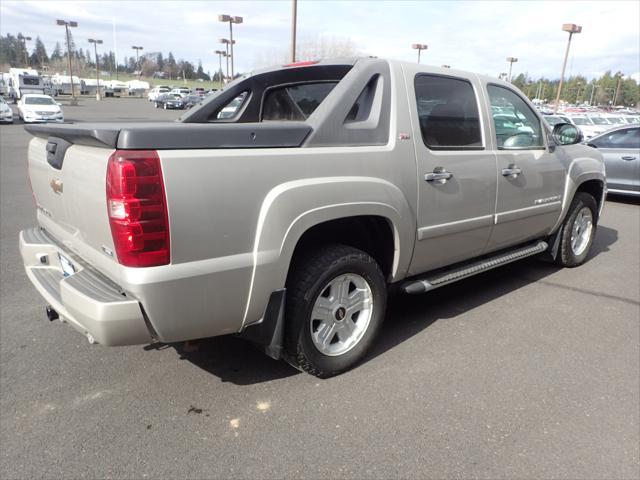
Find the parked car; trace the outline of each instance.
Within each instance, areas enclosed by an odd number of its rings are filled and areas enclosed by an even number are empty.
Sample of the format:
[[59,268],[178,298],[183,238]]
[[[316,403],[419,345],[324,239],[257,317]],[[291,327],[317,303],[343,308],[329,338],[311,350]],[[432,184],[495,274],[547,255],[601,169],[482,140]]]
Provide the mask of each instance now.
[[197,94],[191,94],[189,95],[188,95],[182,99],[184,103],[184,108],[191,108],[203,101],[203,95]]
[[629,124],[636,124],[640,123],[640,116],[636,115],[626,115],[622,118]]
[[[322,378],[337,374],[358,364],[372,345],[385,315],[387,291],[392,285],[408,294],[420,294],[519,259],[541,254],[568,268],[583,264],[589,254],[606,194],[604,165],[599,150],[580,144],[583,136],[573,124],[558,124],[551,130],[525,96],[510,83],[457,70],[374,58],[297,63],[244,76],[174,122],[29,126],[28,171],[37,207],[38,227],[20,232],[20,248],[27,275],[48,304],[48,318],[62,318],[93,342],[115,345],[181,341],[235,333],[262,346],[269,355]],[[528,129],[513,128],[510,136],[496,137],[491,106],[503,106]]]
[[148,94],[148,97],[149,101],[155,101],[160,95],[171,92],[169,87],[159,86],[161,87],[156,87],[150,90]]
[[607,175],[607,187],[609,192],[628,195],[640,196],[640,125],[622,125],[609,130],[604,133],[589,140],[588,145],[596,148],[603,154]]
[[0,96],[0,123],[13,123],[13,111],[4,98],[4,97]]
[[178,95],[181,97],[184,97],[190,94],[191,92],[191,90],[185,87],[186,88],[175,88],[170,91],[171,94]]
[[571,121],[568,117],[561,115],[544,115],[543,118],[548,124],[552,127],[560,123],[572,123]]
[[168,93],[159,95],[154,102],[155,108],[172,109],[184,109],[186,106],[186,102],[180,95],[176,94]]
[[581,131],[585,139],[589,139],[605,131],[609,127],[603,126],[606,125],[610,125],[605,119],[604,125],[594,122],[595,117],[591,117],[582,115],[566,115],[566,118],[568,118],[572,124],[576,125]]
[[41,122],[55,122],[62,123],[64,120],[63,112],[60,105],[51,97],[47,95],[35,94],[24,94],[17,104],[19,118],[26,123]]

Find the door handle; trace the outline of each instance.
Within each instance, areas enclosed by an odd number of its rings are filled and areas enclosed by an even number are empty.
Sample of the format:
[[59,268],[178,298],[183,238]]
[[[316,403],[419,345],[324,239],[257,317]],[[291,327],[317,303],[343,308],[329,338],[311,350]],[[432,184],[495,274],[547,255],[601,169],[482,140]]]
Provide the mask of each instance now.
[[621,156],[622,160],[629,161],[636,160],[637,157],[633,156]]
[[446,183],[449,179],[453,177],[452,173],[447,171],[442,167],[436,167],[433,172],[425,174],[425,181],[430,182],[434,182],[440,184]]
[[502,169],[501,174],[506,177],[516,178],[523,172],[520,168],[515,165],[510,165],[506,168]]

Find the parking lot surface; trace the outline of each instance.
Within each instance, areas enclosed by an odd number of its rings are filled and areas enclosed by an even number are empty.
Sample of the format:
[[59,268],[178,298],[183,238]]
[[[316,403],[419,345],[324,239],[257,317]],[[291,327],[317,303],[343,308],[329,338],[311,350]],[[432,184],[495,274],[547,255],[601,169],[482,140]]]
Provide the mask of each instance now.
[[[141,346],[110,348],[90,344],[67,325],[46,320],[43,301],[24,274],[17,246],[19,230],[35,225],[35,210],[26,174],[26,149],[29,135],[20,124],[0,127],[0,295],[0,478],[455,478],[590,478],[633,479],[640,475],[640,205],[621,198],[608,199],[589,262],[577,269],[561,269],[534,259],[518,262],[420,296],[394,296],[376,346],[361,367],[330,380],[319,380],[273,360],[237,338],[223,337],[200,342],[196,352],[185,352],[181,345],[151,349]],[[64,106],[65,119],[75,121],[167,120],[177,118],[181,112],[155,110],[145,99],[82,100],[80,107]]]

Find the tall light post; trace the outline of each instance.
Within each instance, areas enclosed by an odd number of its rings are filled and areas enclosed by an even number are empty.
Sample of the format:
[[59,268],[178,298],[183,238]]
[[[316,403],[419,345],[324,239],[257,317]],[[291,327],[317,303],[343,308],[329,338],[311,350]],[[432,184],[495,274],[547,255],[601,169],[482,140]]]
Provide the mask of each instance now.
[[74,21],[68,21],[57,19],[56,24],[61,26],[65,26],[66,35],[66,39],[68,54],[68,58],[69,72],[71,88],[71,98],[70,105],[77,105],[77,101],[74,88],[72,67],[71,52],[70,40],[69,33],[69,27],[73,28],[78,27],[78,23]]
[[33,39],[29,36],[22,36],[20,33],[17,38],[23,43],[25,62],[25,67],[29,67],[28,54],[26,42],[31,40]]
[[220,38],[218,43],[221,43],[225,45],[226,51],[225,58],[226,56],[226,79],[229,79],[229,59],[231,56],[229,52],[229,46],[234,44],[235,42],[225,38]]
[[564,59],[559,85],[554,108],[554,113],[557,113],[559,107],[559,103],[561,95],[561,92],[564,80],[564,75],[570,47],[572,36],[575,33],[581,33],[582,27],[578,25],[574,24],[563,24],[562,30],[569,33],[569,36]]
[[100,84],[99,78],[100,80],[99,69],[99,59],[97,49],[97,45],[103,43],[103,41],[98,39],[93,39],[89,38],[87,42],[94,44],[95,55],[96,61],[96,79],[97,83],[96,98],[97,102],[101,100]]
[[428,49],[428,45],[424,44],[412,44],[412,49],[414,49],[418,51],[418,53],[417,62],[420,63],[421,53],[422,50],[424,50]]
[[139,61],[139,51],[144,49],[143,48],[142,46],[132,46],[131,48],[135,50],[136,52],[136,64],[138,71],[138,80],[140,80],[140,76],[141,72]]
[[234,69],[234,59],[233,46],[235,42],[233,40],[233,31],[232,26],[235,22],[235,24],[243,24],[243,17],[226,15],[227,14],[223,14],[218,16],[219,22],[229,22],[230,34],[229,40],[230,44],[231,71],[232,80],[235,74]]
[[593,104],[595,91],[597,90],[596,82],[594,81],[592,85],[592,91],[590,96],[589,105],[592,106]]
[[616,76],[618,77],[617,87],[616,88],[613,103],[614,108],[616,106],[622,79],[625,75],[621,73],[623,72],[617,72]]
[[509,64],[509,70],[507,80],[509,82],[511,82],[512,74],[512,64],[518,62],[518,58],[514,57],[507,57],[506,60]]
[[219,77],[222,85],[223,81],[222,76],[223,76],[222,63],[222,56],[226,57],[227,56],[225,51],[219,50],[215,50],[217,51],[213,52],[219,56]]
[[297,0],[292,0],[292,16],[291,39],[291,62],[294,63],[296,62],[296,45],[297,23]]

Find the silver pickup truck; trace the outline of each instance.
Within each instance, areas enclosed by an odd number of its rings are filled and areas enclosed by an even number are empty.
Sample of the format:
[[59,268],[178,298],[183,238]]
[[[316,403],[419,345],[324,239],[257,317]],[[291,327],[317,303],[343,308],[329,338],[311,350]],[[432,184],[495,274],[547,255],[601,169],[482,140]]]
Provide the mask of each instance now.
[[415,295],[528,256],[543,255],[568,268],[582,264],[587,257],[606,196],[604,163],[598,150],[579,144],[582,136],[573,124],[558,124],[551,131],[524,95],[510,84],[463,71],[371,58],[296,63],[243,76],[175,122],[38,125],[24,127],[33,135],[28,151],[29,176],[37,208],[38,227],[20,232],[20,249],[28,277],[46,300],[49,319],[63,319],[93,341],[107,346],[182,341],[235,333],[262,346],[267,354],[323,378],[353,367],[371,346],[384,318],[389,287]]

